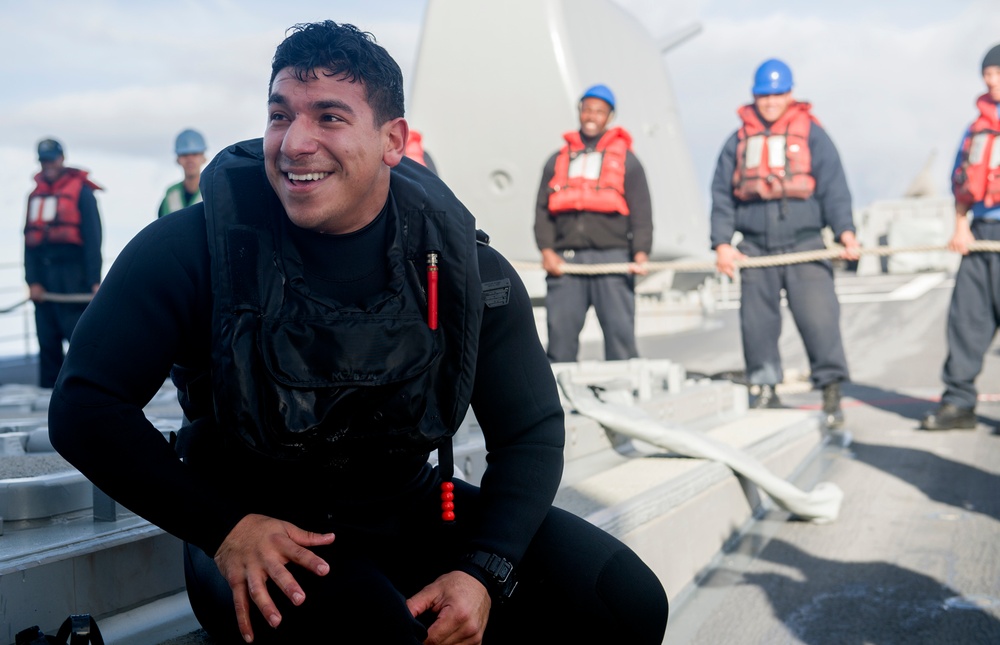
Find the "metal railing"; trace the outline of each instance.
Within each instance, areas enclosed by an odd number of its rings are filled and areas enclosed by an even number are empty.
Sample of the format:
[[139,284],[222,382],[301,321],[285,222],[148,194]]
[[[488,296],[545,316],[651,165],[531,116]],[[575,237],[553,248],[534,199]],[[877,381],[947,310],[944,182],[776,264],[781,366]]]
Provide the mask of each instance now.
[[25,302],[27,290],[23,277],[24,265],[19,262],[2,262],[0,266],[0,357],[35,355],[38,350],[34,319],[34,307],[30,301]]

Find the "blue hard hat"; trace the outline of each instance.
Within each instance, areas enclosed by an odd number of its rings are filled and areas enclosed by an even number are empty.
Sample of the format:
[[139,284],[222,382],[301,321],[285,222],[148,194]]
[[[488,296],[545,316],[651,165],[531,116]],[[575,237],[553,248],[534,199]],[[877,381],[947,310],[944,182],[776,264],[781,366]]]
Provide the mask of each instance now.
[[615,97],[612,91],[606,85],[598,84],[590,87],[584,92],[580,99],[581,102],[586,98],[597,98],[602,100],[609,104],[613,111],[615,108]]
[[756,70],[752,91],[753,95],[768,95],[783,94],[789,92],[793,86],[793,79],[791,69],[783,61],[776,59],[770,59],[763,62]]
[[205,140],[199,132],[191,129],[186,129],[177,136],[175,143],[175,154],[180,155],[204,153],[207,148]]

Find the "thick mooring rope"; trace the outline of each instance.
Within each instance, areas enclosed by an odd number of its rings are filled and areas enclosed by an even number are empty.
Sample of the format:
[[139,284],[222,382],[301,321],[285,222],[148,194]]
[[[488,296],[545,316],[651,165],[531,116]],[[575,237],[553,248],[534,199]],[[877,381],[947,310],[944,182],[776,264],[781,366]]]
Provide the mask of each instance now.
[[[45,302],[68,303],[89,303],[93,298],[95,294],[89,293],[62,294],[46,292],[43,298]],[[0,309],[0,314],[8,313],[29,302],[30,298],[27,298],[7,307]]]
[[[840,258],[844,247],[838,246],[813,251],[797,252],[768,256],[750,257],[733,262],[736,269],[780,266]],[[670,270],[680,272],[713,272],[717,269],[715,263],[710,261],[696,261],[678,260],[645,263],[649,273]],[[563,274],[579,275],[625,274],[629,272],[629,263],[583,264],[566,263],[562,266]],[[883,246],[859,249],[860,255],[870,255],[885,256],[902,253],[912,253],[942,251],[949,251],[948,246],[932,245],[920,245],[904,247],[891,247]],[[1000,241],[973,241],[968,246],[970,252],[1000,252]],[[537,263],[513,262],[514,268],[529,269],[537,269],[542,267]]]

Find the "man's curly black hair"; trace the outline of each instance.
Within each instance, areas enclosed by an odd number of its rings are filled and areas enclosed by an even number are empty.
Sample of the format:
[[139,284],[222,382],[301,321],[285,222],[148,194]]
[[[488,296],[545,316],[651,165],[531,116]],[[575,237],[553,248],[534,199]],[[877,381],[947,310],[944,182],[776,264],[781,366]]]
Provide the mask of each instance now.
[[329,77],[342,77],[351,82],[361,82],[365,88],[367,100],[373,111],[376,127],[394,118],[404,116],[404,99],[402,74],[399,66],[383,47],[377,44],[374,36],[350,24],[341,24],[329,20],[321,22],[296,24],[289,29],[290,33],[278,46],[273,57],[269,91],[277,74],[285,68],[292,68],[296,78],[302,82],[315,77],[317,69]]

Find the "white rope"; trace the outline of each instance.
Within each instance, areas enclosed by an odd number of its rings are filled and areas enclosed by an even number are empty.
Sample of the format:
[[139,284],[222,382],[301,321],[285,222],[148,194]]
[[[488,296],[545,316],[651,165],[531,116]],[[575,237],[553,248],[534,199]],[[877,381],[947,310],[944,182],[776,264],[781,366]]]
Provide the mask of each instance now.
[[[844,247],[838,245],[830,248],[768,256],[750,257],[733,262],[736,269],[780,266],[840,258]],[[578,275],[628,274],[630,263],[582,264],[564,263],[562,267],[563,274]],[[698,261],[678,260],[661,262],[647,262],[645,266],[649,272],[669,270],[680,272],[713,272],[717,269],[715,263],[710,261]],[[911,253],[949,251],[948,246],[932,245],[920,245],[904,247],[891,247],[883,246],[858,249],[860,255],[871,255],[884,256],[902,253]],[[970,252],[1000,252],[1000,241],[973,241],[968,246]],[[514,268],[527,269],[540,269],[541,265],[537,263],[513,262]]]
[[576,412],[594,420],[606,429],[647,442],[684,456],[715,461],[723,464],[757,484],[778,505],[802,519],[818,523],[831,522],[837,518],[844,495],[842,490],[833,482],[820,482],[810,491],[806,491],[777,476],[751,455],[703,433],[661,422],[640,407],[602,401],[587,387],[574,384],[568,371],[557,374],[558,385]]
[[[43,301],[61,303],[88,303],[93,299],[94,295],[90,293],[63,294],[46,292],[43,296]],[[6,314],[29,302],[30,298],[26,298],[5,308],[0,309],[0,314]]]
[[79,293],[67,294],[46,292],[43,296],[43,301],[47,302],[64,303],[89,303],[95,295],[91,293]]

